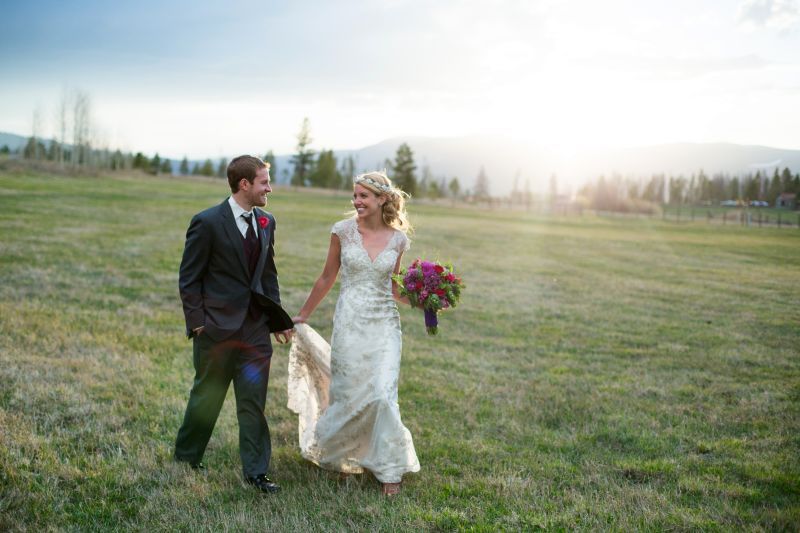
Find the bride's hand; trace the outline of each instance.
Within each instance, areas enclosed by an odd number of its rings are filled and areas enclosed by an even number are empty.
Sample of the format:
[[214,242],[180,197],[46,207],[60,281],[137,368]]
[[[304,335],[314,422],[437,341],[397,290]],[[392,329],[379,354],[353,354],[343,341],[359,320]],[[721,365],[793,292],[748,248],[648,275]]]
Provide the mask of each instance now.
[[298,315],[292,318],[293,323],[297,324],[300,323],[306,323],[307,319],[307,318],[300,315]]

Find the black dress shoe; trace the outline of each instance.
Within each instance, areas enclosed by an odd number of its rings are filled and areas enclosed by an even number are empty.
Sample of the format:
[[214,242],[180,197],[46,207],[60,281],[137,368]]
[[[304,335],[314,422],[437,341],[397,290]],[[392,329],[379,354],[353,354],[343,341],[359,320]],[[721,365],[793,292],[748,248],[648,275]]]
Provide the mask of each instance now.
[[254,477],[247,477],[246,480],[247,483],[254,486],[259,490],[266,493],[276,493],[281,490],[280,486],[265,475],[261,474]]
[[206,471],[207,469],[205,463],[201,462],[194,462],[179,458],[175,457],[174,460],[179,463],[185,463],[189,465],[192,470],[199,471]]

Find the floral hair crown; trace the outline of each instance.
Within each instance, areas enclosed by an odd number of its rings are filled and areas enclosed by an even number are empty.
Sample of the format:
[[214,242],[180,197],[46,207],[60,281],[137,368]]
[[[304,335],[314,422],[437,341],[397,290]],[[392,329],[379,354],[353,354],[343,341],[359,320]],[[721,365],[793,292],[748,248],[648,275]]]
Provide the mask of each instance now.
[[354,184],[366,183],[384,192],[388,193],[392,193],[392,186],[378,182],[373,179],[362,174],[354,177],[353,180]]

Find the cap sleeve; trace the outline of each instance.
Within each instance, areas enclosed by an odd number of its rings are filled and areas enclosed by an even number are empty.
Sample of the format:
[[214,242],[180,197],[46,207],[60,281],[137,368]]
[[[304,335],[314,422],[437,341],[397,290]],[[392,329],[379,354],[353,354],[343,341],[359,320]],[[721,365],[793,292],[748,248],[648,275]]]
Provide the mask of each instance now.
[[397,249],[398,253],[402,253],[406,251],[410,248],[410,240],[404,232],[398,230],[397,245]]
[[337,222],[331,227],[330,233],[335,234],[341,238],[344,228],[346,220],[341,220]]

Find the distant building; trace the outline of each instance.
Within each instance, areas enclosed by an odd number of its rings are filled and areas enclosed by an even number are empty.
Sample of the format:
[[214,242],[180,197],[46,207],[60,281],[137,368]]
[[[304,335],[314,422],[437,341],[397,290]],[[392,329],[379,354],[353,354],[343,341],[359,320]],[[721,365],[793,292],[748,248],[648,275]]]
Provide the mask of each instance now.
[[796,193],[789,193],[785,192],[781,194],[776,198],[775,205],[776,208],[795,209],[797,205],[796,198]]

